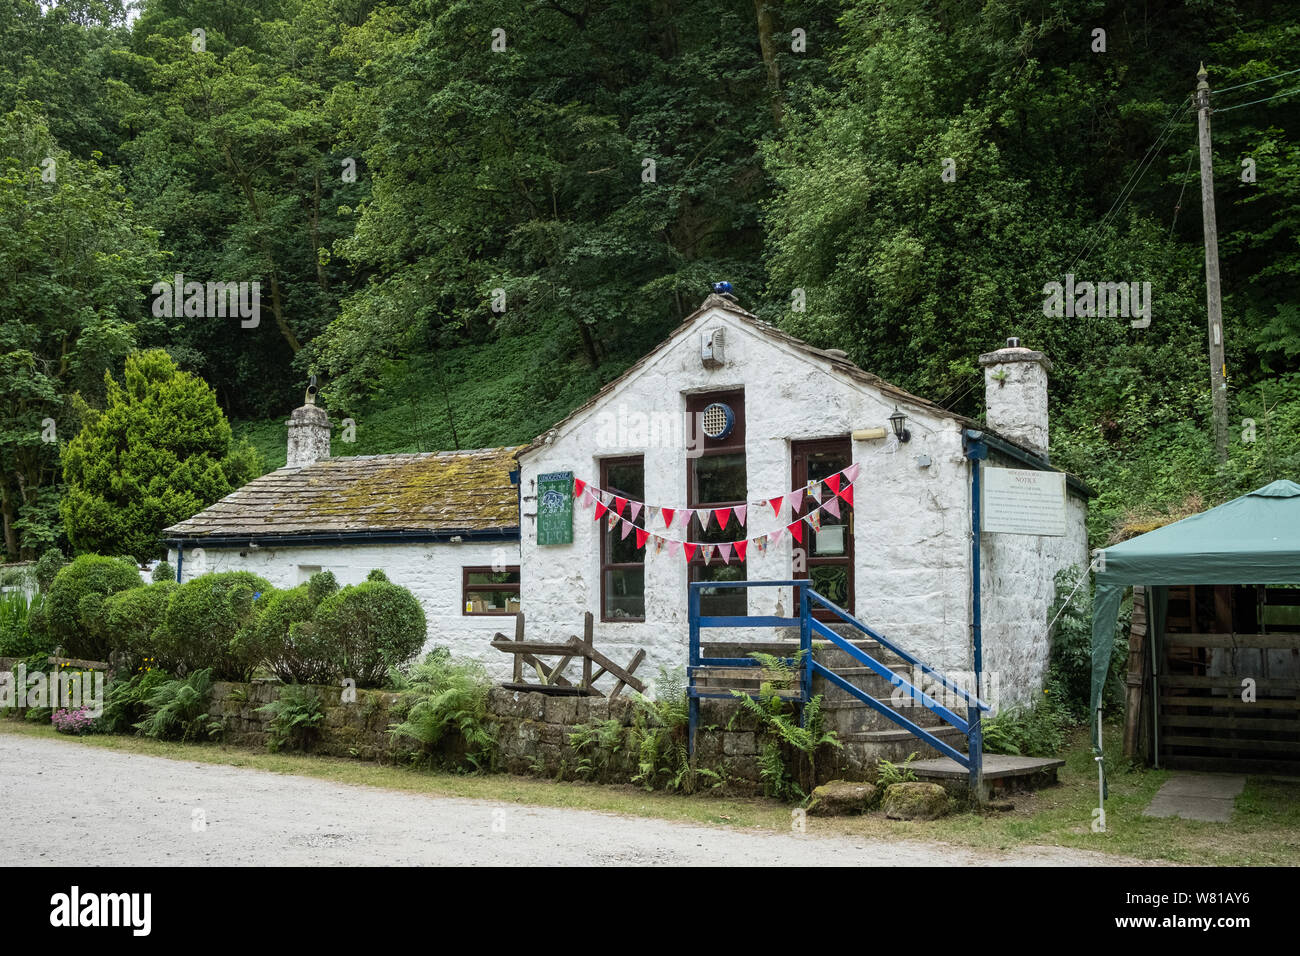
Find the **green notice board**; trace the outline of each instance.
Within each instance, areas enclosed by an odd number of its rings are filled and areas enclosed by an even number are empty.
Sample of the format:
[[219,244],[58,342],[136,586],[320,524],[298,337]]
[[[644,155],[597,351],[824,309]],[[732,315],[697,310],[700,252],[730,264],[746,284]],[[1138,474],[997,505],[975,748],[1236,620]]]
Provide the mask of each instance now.
[[537,545],[570,544],[573,540],[573,496],[574,478],[572,472],[560,472],[539,475],[538,480]]

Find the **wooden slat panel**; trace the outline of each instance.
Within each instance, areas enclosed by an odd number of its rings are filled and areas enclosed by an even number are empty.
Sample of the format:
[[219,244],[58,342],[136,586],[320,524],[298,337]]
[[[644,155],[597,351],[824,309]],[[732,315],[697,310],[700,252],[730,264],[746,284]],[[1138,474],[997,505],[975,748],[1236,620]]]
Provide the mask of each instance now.
[[1162,755],[1161,762],[1162,767],[1173,769],[1224,771],[1243,773],[1271,773],[1292,774],[1300,772],[1300,760],[1276,760],[1252,758],[1234,759],[1215,757],[1179,755]]
[[1241,751],[1251,751],[1258,750],[1292,752],[1300,754],[1300,740],[1264,740],[1183,736],[1167,736],[1161,739],[1164,745],[1217,750],[1231,755]]
[[1220,708],[1240,710],[1244,709],[1257,710],[1300,710],[1300,700],[1285,700],[1267,699],[1250,702],[1242,701],[1238,698],[1219,698],[1184,696],[1169,696],[1161,695],[1162,706],[1176,706]]
[[1211,634],[1184,633],[1180,634],[1166,634],[1163,641],[1166,647],[1267,648],[1300,649],[1300,634],[1273,633],[1269,634]]
[[1209,729],[1248,730],[1271,730],[1300,732],[1300,720],[1277,718],[1263,718],[1237,715],[1223,716],[1169,714],[1162,717],[1162,724],[1174,727],[1203,727]]
[[[1184,675],[1166,675],[1159,678],[1160,686],[1204,688],[1230,688],[1241,691],[1241,678],[1228,676],[1220,677],[1208,677]],[[1275,690],[1300,691],[1300,678],[1260,678],[1255,680],[1256,691]]]

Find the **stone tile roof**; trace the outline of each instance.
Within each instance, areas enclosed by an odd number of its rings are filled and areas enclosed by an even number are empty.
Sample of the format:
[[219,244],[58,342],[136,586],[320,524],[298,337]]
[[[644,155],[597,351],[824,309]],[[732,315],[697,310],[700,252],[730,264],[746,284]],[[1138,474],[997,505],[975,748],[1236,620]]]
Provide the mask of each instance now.
[[467,451],[330,458],[303,467],[279,469],[256,479],[191,518],[165,529],[164,538],[247,537],[314,534],[335,535],[382,533],[517,532],[519,527],[518,493],[509,476],[518,466],[514,459],[518,446]]

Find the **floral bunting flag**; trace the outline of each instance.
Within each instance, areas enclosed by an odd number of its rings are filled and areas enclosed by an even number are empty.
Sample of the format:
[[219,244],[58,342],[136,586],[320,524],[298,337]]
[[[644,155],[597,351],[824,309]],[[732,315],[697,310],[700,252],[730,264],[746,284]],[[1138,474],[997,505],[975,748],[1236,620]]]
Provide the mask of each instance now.
[[766,553],[768,535],[761,535],[753,539],[756,548],[760,554]]
[[652,535],[654,543],[654,552],[658,554],[662,553],[667,539],[657,535]]
[[709,509],[696,509],[693,513],[698,517],[702,531],[708,531],[710,513]]
[[648,529],[653,527],[654,519],[658,510],[655,506],[647,505],[645,506],[646,516],[644,526]]
[[643,505],[639,502],[629,502],[629,520],[635,522],[637,517],[640,512]]
[[819,508],[809,514],[806,519],[815,531],[820,531],[821,523],[821,513]]
[[747,507],[746,505],[738,505],[732,509],[740,525],[746,524]]
[[614,530],[620,520],[618,516],[612,510],[608,512],[607,519],[607,528],[610,532]]
[[809,481],[806,488],[806,494],[820,505],[822,498],[822,494],[821,483],[818,481]]
[[744,540],[735,542],[735,550],[738,561],[744,561],[748,542]]
[[706,544],[701,545],[704,564],[708,566],[710,563],[713,549],[713,545]]
[[712,513],[718,524],[720,530],[725,529],[731,514],[731,508],[723,508],[719,509],[713,509]]

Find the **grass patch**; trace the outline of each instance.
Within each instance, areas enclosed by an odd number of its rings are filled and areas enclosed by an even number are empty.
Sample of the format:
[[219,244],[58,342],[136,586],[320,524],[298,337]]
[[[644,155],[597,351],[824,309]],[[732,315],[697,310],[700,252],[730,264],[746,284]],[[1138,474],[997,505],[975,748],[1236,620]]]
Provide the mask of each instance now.
[[[1167,771],[1116,768],[1111,774],[1107,833],[1091,833],[1092,809],[1097,805],[1096,774],[1085,729],[1073,735],[1058,787],[1011,796],[1016,808],[1009,812],[961,813],[934,821],[889,821],[879,813],[835,819],[809,818],[809,833],[886,840],[936,841],[999,852],[1025,846],[1058,846],[1155,861],[1200,865],[1300,865],[1300,782],[1250,776],[1230,824],[1147,818],[1141,814],[1168,775]],[[565,782],[497,774],[455,774],[310,755],[261,753],[208,743],[184,744],[121,736],[88,736],[69,741],[48,726],[0,719],[0,732],[50,739],[122,752],[299,775],[336,782],[441,796],[615,813],[690,823],[788,833],[791,819],[790,807],[772,800],[650,793],[635,787]]]

